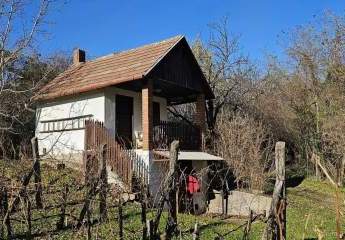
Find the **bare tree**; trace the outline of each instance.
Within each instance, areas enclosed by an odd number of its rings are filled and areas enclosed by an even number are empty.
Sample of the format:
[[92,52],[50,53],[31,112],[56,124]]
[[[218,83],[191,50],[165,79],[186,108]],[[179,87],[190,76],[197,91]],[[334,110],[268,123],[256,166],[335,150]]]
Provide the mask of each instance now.
[[207,121],[209,129],[213,130],[215,126],[218,114],[225,105],[229,106],[234,110],[240,107],[242,98],[247,93],[249,85],[251,85],[250,80],[254,71],[254,67],[250,63],[247,57],[242,54],[240,50],[240,36],[232,34],[228,30],[228,18],[224,17],[220,22],[210,24],[210,38],[206,44],[199,39],[196,40],[193,46],[193,50],[196,57],[211,88],[215,95],[215,99],[208,101],[207,108]]
[[[16,146],[20,144],[21,139],[26,139],[23,135],[27,134],[32,135],[34,123],[34,104],[31,100],[32,95],[36,92],[41,85],[56,75],[61,70],[65,68],[61,56],[56,56],[52,59],[41,61],[39,56],[35,50],[35,42],[44,33],[48,11],[53,2],[52,0],[41,0],[37,2],[32,2],[24,0],[13,0],[9,1],[3,1],[0,6],[0,106],[0,154],[3,155],[5,150],[13,148],[11,152],[13,153],[17,152]],[[61,64],[59,69],[57,63]],[[13,143],[15,138],[19,139]],[[28,136],[28,140],[32,136]]]
[[[240,36],[229,32],[228,18],[225,17],[220,21],[209,25],[210,38],[205,42],[198,38],[195,41],[192,47],[193,52],[211,88],[215,95],[215,99],[208,101],[206,105],[207,124],[210,132],[214,132],[218,116],[222,109],[226,108],[232,111],[237,110],[242,106],[246,94],[253,84],[252,80],[257,74],[255,66],[251,64],[248,58],[241,53],[240,44]],[[187,104],[169,108],[171,114],[175,117],[181,118],[189,123],[193,123],[192,114],[195,110],[193,104]]]
[[217,132],[219,132],[219,137],[217,141],[216,148],[219,155],[223,156],[235,177],[235,181],[238,187],[242,186],[257,190],[263,190],[266,179],[267,180],[269,167],[272,162],[272,155],[273,143],[270,132],[261,122],[257,121],[250,117],[237,115],[231,116],[232,115],[221,116],[217,125]]

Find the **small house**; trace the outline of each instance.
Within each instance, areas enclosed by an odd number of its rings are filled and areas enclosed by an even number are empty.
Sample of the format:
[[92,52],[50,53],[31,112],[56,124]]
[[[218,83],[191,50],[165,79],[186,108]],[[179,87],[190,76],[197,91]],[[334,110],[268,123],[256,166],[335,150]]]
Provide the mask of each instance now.
[[[203,136],[206,130],[205,101],[214,98],[213,93],[200,68],[184,36],[177,36],[170,39],[86,61],[85,51],[78,49],[74,50],[72,66],[41,89],[35,98],[38,102],[36,118],[36,135],[39,140],[39,151],[42,158],[82,167],[86,152],[98,147],[102,144],[107,144],[107,157],[109,168],[108,175],[118,179],[125,186],[130,186],[134,176],[148,183],[150,191],[153,195],[157,193],[169,159],[169,145],[174,140],[179,140],[180,148],[178,159],[189,168],[196,170],[206,167],[208,162],[221,160],[222,158],[203,152]],[[195,103],[194,125],[181,122],[169,122],[167,107],[185,103]]]

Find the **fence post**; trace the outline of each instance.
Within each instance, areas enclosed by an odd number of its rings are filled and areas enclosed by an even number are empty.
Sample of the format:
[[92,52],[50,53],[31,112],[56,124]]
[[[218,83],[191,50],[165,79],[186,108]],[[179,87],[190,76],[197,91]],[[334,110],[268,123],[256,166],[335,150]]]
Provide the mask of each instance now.
[[146,221],[147,229],[147,230],[149,234],[149,238],[150,240],[154,240],[155,237],[154,234],[153,220],[148,220]]
[[4,200],[4,195],[5,187],[1,186],[0,204],[0,224],[1,222],[0,227],[0,238],[3,239],[5,238],[4,233],[4,226],[3,221],[5,214],[4,207],[4,203],[3,198]]
[[170,154],[169,170],[171,181],[170,179],[170,184],[167,185],[168,189],[169,203],[169,214],[167,226],[166,231],[166,238],[170,240],[172,236],[176,230],[177,222],[177,203],[176,199],[177,189],[178,180],[177,182],[178,174],[178,159],[179,141],[174,141],[171,143]]
[[345,183],[345,177],[344,179],[345,173],[345,156],[343,156],[341,161],[340,168],[340,173],[339,182],[340,186],[343,186]]
[[142,182],[141,187],[141,219],[143,231],[143,240],[145,240],[147,239],[147,235],[148,231],[146,223],[147,219],[146,215],[147,205],[147,195],[145,183],[144,185]]
[[250,240],[250,235],[251,227],[253,220],[253,212],[254,211],[250,210],[249,220],[248,220],[247,224],[244,229],[243,238],[243,240]]
[[27,231],[27,235],[28,239],[31,239],[32,230],[31,217],[31,203],[29,197],[29,196],[27,193],[24,198],[24,202],[26,210],[26,215],[27,229],[28,227]]
[[123,208],[122,198],[122,194],[120,194],[119,200],[118,213],[118,217],[119,233],[119,238],[120,240],[124,240],[123,233],[123,210],[122,206]]
[[64,228],[65,226],[65,217],[67,202],[67,196],[69,189],[67,185],[66,185],[63,190],[62,195],[62,201],[63,201],[61,205],[60,218],[57,224],[57,229],[60,230]]
[[[321,174],[319,166],[319,163],[317,163],[321,160],[317,157],[315,157],[315,175],[317,180],[321,180]],[[315,156],[314,154],[313,157]]]
[[100,211],[100,222],[102,222],[106,221],[107,217],[107,205],[106,201],[107,191],[107,183],[108,185],[107,178],[107,171],[106,166],[107,161],[106,157],[107,145],[103,144],[100,149],[99,173],[100,181],[100,196],[99,194],[100,199],[100,203],[99,207]]
[[[169,216],[166,231],[167,238],[175,232],[177,223],[176,210],[176,190],[174,194],[174,192],[175,174],[177,170],[177,161],[178,157],[179,141],[174,140],[171,144],[170,161],[169,171],[166,176],[163,185],[161,186],[160,195],[161,195],[157,205],[157,212],[151,228],[150,226],[150,239],[157,238],[160,219],[163,211],[165,202],[168,195],[170,203]],[[151,233],[152,230],[152,235]]]
[[86,167],[85,180],[86,187],[85,192],[85,198],[83,207],[80,213],[79,218],[77,225],[78,230],[82,225],[85,215],[89,213],[89,210],[92,199],[96,193],[96,189],[98,185],[99,179],[99,177],[97,178],[88,175],[89,171],[92,167],[93,157],[91,154],[86,154],[85,163]]
[[34,173],[34,177],[36,192],[35,197],[36,203],[36,207],[40,209],[43,207],[42,200],[42,188],[41,177],[40,160],[38,148],[38,141],[37,137],[35,137],[31,139],[32,148],[34,163],[33,167]]
[[91,224],[92,224],[91,221],[91,212],[89,207],[87,210],[86,216],[87,214],[87,240],[91,240],[92,239]]
[[199,236],[198,223],[195,223],[194,230],[192,234],[192,236],[193,240],[198,240],[199,238]]
[[10,214],[8,200],[8,191],[6,187],[3,187],[2,190],[2,208],[3,214],[4,216],[2,225],[5,226],[2,228],[6,228],[7,236],[8,239],[11,239],[12,234],[12,230],[10,220]]
[[262,237],[262,239],[267,240],[275,239],[284,240],[286,239],[286,201],[285,178],[285,142],[277,142],[275,148],[275,154],[276,176],[276,180],[270,210],[266,228]]

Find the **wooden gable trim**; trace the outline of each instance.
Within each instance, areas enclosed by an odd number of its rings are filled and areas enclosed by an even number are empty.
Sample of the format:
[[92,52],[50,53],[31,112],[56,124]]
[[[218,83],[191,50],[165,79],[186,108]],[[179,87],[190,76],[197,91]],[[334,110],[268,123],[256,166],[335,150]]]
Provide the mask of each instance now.
[[[172,46],[152,68],[144,75],[148,78],[155,79],[159,81],[164,81],[177,86],[184,87],[184,88],[200,92],[205,94],[206,99],[214,99],[214,95],[199,64],[196,59],[185,37],[182,37],[177,43]],[[178,47],[183,48],[183,50],[186,54],[188,59],[186,61],[191,62],[192,66],[191,74],[193,71],[200,76],[200,82],[197,82],[197,85],[199,85],[200,89],[193,87],[193,77],[185,81],[191,81],[190,84],[182,84],[178,82],[167,79],[161,76],[159,76],[162,72],[159,67],[164,67],[165,61],[172,60],[173,56],[172,54],[178,54],[176,52]]]

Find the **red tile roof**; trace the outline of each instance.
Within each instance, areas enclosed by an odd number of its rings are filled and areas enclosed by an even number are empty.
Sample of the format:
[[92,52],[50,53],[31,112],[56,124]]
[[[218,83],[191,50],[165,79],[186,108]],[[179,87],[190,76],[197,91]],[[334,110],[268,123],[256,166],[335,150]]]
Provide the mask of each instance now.
[[112,54],[82,63],[76,66],[72,66],[42,88],[34,98],[36,100],[45,100],[52,99],[63,96],[71,95],[98,89],[126,82],[143,78],[176,44],[184,38],[183,36],[177,36],[160,42],[147,45],[137,48],[117,53]]

